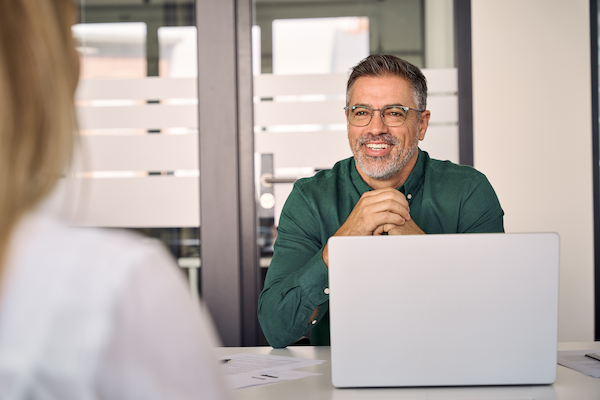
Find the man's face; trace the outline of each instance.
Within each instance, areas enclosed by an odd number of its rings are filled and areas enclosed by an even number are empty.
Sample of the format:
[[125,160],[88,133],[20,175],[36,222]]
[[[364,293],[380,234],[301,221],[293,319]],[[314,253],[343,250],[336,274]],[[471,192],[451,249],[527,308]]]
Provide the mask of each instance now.
[[[402,176],[402,170],[407,164],[414,165],[417,155],[418,141],[424,138],[429,116],[428,112],[421,113],[421,119],[418,112],[409,109],[405,122],[400,127],[389,127],[383,123],[379,111],[375,111],[369,125],[362,127],[353,126],[347,123],[348,137],[359,171],[374,179],[381,180],[389,180]],[[416,108],[413,97],[412,85],[406,80],[396,76],[368,77],[357,78],[349,94],[349,106],[362,105],[377,109],[392,105],[400,105],[412,108]]]

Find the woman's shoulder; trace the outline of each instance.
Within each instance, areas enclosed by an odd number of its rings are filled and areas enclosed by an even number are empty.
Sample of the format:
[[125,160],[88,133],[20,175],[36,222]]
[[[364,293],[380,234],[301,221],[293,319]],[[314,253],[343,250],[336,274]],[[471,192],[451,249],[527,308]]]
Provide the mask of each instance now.
[[68,267],[89,269],[93,268],[110,269],[122,269],[135,263],[141,258],[155,257],[161,255],[160,260],[164,258],[166,250],[160,242],[133,232],[120,229],[111,229],[87,227],[74,227],[62,219],[53,215],[35,212],[26,216],[15,230],[13,247],[25,258],[43,254],[46,261]]

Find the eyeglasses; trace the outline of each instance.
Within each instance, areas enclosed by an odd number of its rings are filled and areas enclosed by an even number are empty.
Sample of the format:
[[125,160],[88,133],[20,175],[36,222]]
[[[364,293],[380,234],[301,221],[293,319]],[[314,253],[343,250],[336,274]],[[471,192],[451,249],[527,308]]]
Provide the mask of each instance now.
[[374,111],[380,111],[380,115],[383,123],[390,127],[396,127],[400,126],[405,122],[409,110],[413,110],[419,112],[423,111],[412,108],[398,105],[387,106],[381,109],[375,109],[365,106],[356,106],[348,106],[344,107],[347,117],[349,123],[354,126],[363,127],[369,125],[373,117]]

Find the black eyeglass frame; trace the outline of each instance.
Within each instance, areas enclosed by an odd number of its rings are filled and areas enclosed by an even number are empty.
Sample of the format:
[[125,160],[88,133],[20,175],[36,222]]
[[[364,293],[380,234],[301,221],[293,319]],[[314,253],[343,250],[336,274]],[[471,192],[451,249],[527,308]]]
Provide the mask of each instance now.
[[[380,117],[384,125],[391,127],[398,127],[403,125],[406,120],[408,115],[407,115],[402,123],[398,125],[390,125],[385,122],[384,117],[383,110],[395,108],[400,108],[404,110],[408,114],[408,110],[412,110],[421,113],[426,111],[399,105],[392,105],[384,107],[381,109],[373,109],[367,106],[359,105],[352,106],[347,106],[343,108],[345,111],[348,123],[353,126],[362,127],[368,126],[372,120],[375,111],[380,111]],[[358,107],[370,110],[371,112],[369,120],[366,124],[362,125],[357,125],[350,122],[349,113],[349,109],[353,108]]]

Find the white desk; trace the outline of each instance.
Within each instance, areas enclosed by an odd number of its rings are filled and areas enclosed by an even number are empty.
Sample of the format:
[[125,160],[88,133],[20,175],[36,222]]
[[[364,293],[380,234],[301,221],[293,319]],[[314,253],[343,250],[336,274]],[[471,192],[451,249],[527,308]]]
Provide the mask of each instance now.
[[[330,347],[295,346],[284,349],[273,349],[269,347],[237,347],[219,348],[218,352],[221,356],[244,352],[328,360],[323,364],[302,369],[324,375],[282,383],[241,389],[234,392],[234,399],[253,400],[294,400],[329,399],[342,400],[351,399],[355,400],[428,399],[481,400],[485,399],[502,400],[527,400],[531,399],[542,400],[600,400],[600,379],[591,378],[564,367],[558,366],[557,380],[553,385],[535,386],[462,387],[442,388],[412,388],[336,389],[331,383]],[[600,349],[600,342],[589,342],[587,343],[559,343],[559,350]]]

